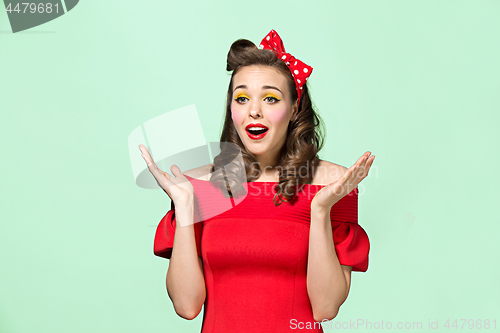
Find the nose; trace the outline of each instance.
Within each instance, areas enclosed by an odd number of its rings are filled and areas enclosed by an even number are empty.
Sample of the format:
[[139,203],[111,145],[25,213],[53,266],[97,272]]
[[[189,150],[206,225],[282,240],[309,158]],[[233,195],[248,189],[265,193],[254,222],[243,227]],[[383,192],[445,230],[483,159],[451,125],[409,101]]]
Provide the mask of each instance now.
[[258,101],[253,101],[255,102],[250,105],[250,117],[257,119],[262,117],[262,113],[260,107],[260,103],[259,105]]
[[253,110],[254,111],[250,111],[250,117],[254,118],[256,119],[261,117],[261,116],[260,112]]

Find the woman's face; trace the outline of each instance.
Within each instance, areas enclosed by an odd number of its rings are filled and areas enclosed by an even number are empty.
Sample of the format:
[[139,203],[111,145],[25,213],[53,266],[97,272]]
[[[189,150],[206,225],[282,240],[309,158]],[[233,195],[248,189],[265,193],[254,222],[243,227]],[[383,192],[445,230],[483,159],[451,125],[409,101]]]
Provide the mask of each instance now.
[[233,88],[231,106],[232,119],[238,134],[245,147],[259,159],[276,162],[277,157],[281,148],[286,141],[288,124],[297,108],[296,104],[292,107],[290,94],[287,79],[283,74],[273,67],[252,65],[241,68],[233,77]]

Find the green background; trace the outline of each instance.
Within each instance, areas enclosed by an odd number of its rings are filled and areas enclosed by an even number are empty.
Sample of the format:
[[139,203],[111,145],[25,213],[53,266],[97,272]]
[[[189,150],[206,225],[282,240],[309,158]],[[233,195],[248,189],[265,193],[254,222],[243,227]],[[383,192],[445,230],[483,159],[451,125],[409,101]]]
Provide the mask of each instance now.
[[439,331],[448,332],[443,326],[447,319],[497,320],[497,331],[500,325],[498,247],[498,164],[500,84],[500,1],[294,1],[281,2],[261,1],[103,1],[81,1],[71,12],[43,25],[13,35],[5,11],[0,12],[1,203],[0,223],[0,332],[200,332],[202,313],[193,322],[177,317],[166,292],[165,275],[169,261],[152,255],[155,227],[171,205],[161,190],[146,190],[134,185],[126,139],[133,129],[155,116],[195,103],[207,141],[218,141],[229,77],[225,69],[226,54],[233,40],[244,37],[257,43],[273,28],[280,34],[287,51],[315,68],[309,82],[315,104],[327,126],[327,142],[319,157],[349,167],[367,150],[377,156],[369,176],[360,184],[359,221],[371,240],[370,264],[367,273],[353,272],[351,292],[334,321],[367,320],[374,322],[422,322],[425,329],[430,321],[439,320]]

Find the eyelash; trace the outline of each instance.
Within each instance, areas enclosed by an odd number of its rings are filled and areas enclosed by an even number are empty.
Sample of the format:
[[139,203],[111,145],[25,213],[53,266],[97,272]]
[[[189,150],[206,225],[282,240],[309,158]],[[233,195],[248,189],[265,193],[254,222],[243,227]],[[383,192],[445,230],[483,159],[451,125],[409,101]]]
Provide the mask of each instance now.
[[280,101],[281,100],[277,98],[272,96],[268,96],[264,99],[273,99],[274,101],[273,100],[272,104],[276,103]]
[[241,97],[238,97],[234,100],[237,102],[241,104],[242,103],[244,103],[240,100],[243,99],[249,99],[243,96],[239,96]]
[[[274,100],[270,103],[273,104],[274,104],[280,101],[281,100],[277,98],[272,96],[268,96],[264,99],[270,99]],[[244,102],[240,99],[249,99],[246,97],[242,96],[235,98],[235,101],[239,103],[243,103]]]

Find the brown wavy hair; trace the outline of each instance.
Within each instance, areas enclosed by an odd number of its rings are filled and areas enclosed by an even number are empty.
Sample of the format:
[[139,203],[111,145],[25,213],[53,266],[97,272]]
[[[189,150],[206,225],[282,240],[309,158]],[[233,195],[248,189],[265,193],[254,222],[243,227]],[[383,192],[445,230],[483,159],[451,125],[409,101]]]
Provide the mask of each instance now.
[[[227,93],[226,112],[225,119],[220,139],[220,154],[214,158],[210,182],[221,189],[231,197],[237,197],[245,193],[244,187],[238,180],[244,179],[248,182],[255,181],[259,176],[261,172],[254,155],[246,149],[237,132],[231,116],[231,107],[234,75],[242,68],[246,66],[257,65],[269,66],[278,70],[286,77],[292,105],[297,101],[298,97],[295,84],[290,71],[285,62],[278,58],[271,50],[259,49],[251,41],[244,39],[239,39],[232,44],[228,53],[226,71],[233,71]],[[280,152],[278,168],[280,167],[279,181],[275,188],[276,194],[272,200],[277,207],[284,201],[292,200],[299,185],[311,183],[314,172],[319,163],[318,153],[324,145],[324,125],[322,119],[314,110],[306,82],[303,86],[300,104],[294,118],[290,121],[287,131],[287,139]],[[237,156],[241,153],[244,166],[239,165]],[[303,168],[307,169],[305,177],[301,176]]]

